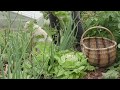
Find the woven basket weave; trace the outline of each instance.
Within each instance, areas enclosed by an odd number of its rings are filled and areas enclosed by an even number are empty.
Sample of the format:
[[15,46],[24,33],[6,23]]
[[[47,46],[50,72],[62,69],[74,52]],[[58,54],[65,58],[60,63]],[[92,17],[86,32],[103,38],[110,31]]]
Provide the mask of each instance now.
[[[110,66],[113,62],[114,64],[114,62],[116,58],[116,50],[117,42],[116,44],[115,39],[111,31],[108,29],[104,27],[100,26],[94,26],[96,27],[92,27],[85,31],[82,36],[81,39],[80,43],[82,51],[86,56],[88,58],[88,62],[92,65],[100,67],[105,67]],[[113,40],[111,40],[107,38],[99,37],[85,37],[86,33],[91,30],[93,29],[97,29],[95,30],[101,29],[106,31],[111,35],[112,39]]]

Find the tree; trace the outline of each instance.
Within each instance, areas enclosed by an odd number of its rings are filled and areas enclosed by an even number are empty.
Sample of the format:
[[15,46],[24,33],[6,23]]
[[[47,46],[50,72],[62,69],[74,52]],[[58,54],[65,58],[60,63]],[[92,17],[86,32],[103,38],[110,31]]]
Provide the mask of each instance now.
[[[80,19],[80,11],[71,11],[71,16],[74,23],[72,26],[72,28],[75,24],[76,25],[78,26],[75,28],[75,32],[74,36],[76,33],[76,38],[77,40],[76,45],[76,49],[80,51],[81,51],[80,44],[80,40],[83,33],[83,30],[82,25]],[[53,11],[48,11],[47,14],[48,12],[48,17],[50,21],[50,25],[52,28],[56,28],[57,29],[57,33],[59,34],[51,36],[53,37],[53,39],[54,43],[58,45],[60,44],[60,37],[61,39],[60,35],[60,31],[61,27],[59,18],[53,14]],[[58,37],[58,41],[55,41],[55,38]]]
[[[52,35],[53,40],[55,44],[59,45],[60,43],[60,37],[61,39],[60,35],[60,31],[61,25],[60,27],[60,22],[59,18],[52,13],[53,12],[48,11],[48,16],[50,21],[50,25],[52,28],[56,28],[57,30],[57,36],[56,34]],[[57,41],[56,39],[57,37]]]
[[[75,26],[76,25],[78,26],[75,28],[76,40],[77,38],[76,49],[80,51],[81,51],[80,42],[81,37],[83,33],[82,22],[81,24],[80,15],[80,11],[72,11],[71,14],[72,14],[72,18],[74,22]],[[74,26],[74,25],[73,24],[73,26]]]

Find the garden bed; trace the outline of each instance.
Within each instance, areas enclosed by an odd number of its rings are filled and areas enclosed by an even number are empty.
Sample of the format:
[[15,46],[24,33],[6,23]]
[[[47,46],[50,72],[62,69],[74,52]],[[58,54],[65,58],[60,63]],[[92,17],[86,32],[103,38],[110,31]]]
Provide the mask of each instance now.
[[[31,26],[31,31],[26,33],[22,27],[18,28],[17,32],[13,31],[10,27],[6,29],[0,31],[0,78],[5,79],[56,79],[119,79],[120,77],[120,50],[118,46],[117,51],[117,55],[116,62],[110,66],[105,68],[100,68],[90,65],[90,64],[85,56],[81,51],[79,44],[77,48],[73,48],[75,47],[75,38],[71,29],[72,22],[71,24],[70,20],[68,23],[69,18],[68,18],[63,28],[64,32],[64,34],[61,30],[62,34],[61,41],[59,46],[56,45],[52,42],[34,42],[32,36],[31,38],[31,34],[33,29]],[[83,24],[84,29],[97,25],[102,25],[109,28],[114,35],[117,43],[120,43],[120,34],[119,36],[120,28],[120,22],[119,24],[120,15],[116,12],[97,12],[97,16],[95,13],[92,17],[91,13],[84,14],[84,13],[81,14],[84,25]],[[47,25],[43,27],[45,29],[48,34],[52,36],[55,30]],[[92,31],[94,32],[88,33],[89,36],[95,35],[96,31]],[[100,35],[104,36],[108,35],[105,32]],[[91,15],[91,17],[85,17],[85,15]],[[112,23],[114,22],[110,20],[112,19],[116,23]],[[53,32],[49,31],[52,30]],[[111,16],[112,13],[112,18]],[[110,25],[115,25],[113,26]],[[47,32],[52,32],[50,33]]]

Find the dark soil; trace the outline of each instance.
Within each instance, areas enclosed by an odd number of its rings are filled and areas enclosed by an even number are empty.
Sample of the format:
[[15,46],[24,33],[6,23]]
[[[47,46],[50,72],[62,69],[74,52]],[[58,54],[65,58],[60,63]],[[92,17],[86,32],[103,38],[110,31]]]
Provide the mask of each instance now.
[[88,72],[84,79],[102,79],[102,73],[105,72],[105,68],[99,68],[94,71],[90,72]]

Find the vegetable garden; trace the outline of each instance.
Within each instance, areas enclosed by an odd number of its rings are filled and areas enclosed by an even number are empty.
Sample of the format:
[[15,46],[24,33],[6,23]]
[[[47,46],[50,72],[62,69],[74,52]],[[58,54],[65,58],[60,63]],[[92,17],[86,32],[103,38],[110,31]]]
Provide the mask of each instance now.
[[[118,11],[80,11],[80,17],[82,25],[84,32],[89,28],[91,27],[98,26],[102,26],[108,28],[112,33],[115,38],[116,44],[117,42],[116,53],[116,58],[114,63],[107,67],[99,67],[92,65],[88,62],[88,59],[84,53],[80,51],[75,49],[76,39],[74,35],[75,29],[77,25],[72,26],[74,23],[71,18],[70,13],[69,11],[54,11],[53,13],[59,18],[62,29],[60,30],[61,36],[59,45],[53,43],[55,42],[51,41],[53,42],[38,42],[34,41],[34,38],[39,39],[43,37],[41,36],[32,37],[32,32],[34,32],[33,26],[33,22],[32,21],[30,25],[28,31],[25,31],[23,26],[19,26],[17,31],[12,30],[10,26],[10,23],[8,22],[8,27],[1,30],[0,33],[0,78],[3,79],[119,79],[120,77],[120,12]],[[100,30],[95,30],[93,29],[92,31],[87,33],[87,37],[96,36],[106,37],[110,39],[111,39],[111,36],[106,32],[104,32]],[[47,32],[50,37],[52,37],[52,35],[58,33],[56,32],[56,28],[49,27],[51,26],[45,23],[42,28]],[[48,19],[47,13],[43,12],[45,19]],[[58,40],[58,37],[54,39]],[[8,17],[8,21],[11,19],[9,18]]]

